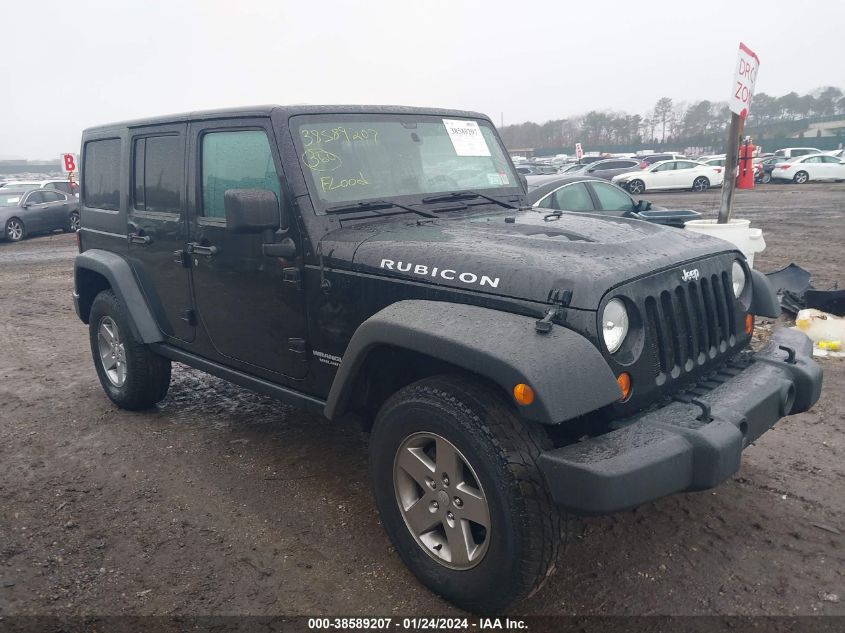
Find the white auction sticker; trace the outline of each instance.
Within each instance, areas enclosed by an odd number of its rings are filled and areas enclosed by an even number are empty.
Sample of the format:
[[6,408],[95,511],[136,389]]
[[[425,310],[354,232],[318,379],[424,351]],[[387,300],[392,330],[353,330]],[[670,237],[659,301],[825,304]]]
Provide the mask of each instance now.
[[443,119],[443,121],[456,153],[459,156],[491,156],[489,148],[476,121],[466,120],[453,120]]

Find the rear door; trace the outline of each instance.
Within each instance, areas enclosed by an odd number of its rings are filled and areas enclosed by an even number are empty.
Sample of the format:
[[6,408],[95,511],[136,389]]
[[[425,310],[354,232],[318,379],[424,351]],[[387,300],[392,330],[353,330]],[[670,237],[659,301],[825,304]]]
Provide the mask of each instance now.
[[[241,364],[242,370],[274,378],[279,377],[303,378],[307,372],[305,301],[298,279],[302,256],[286,259],[264,256],[261,245],[273,237],[251,234],[237,234],[227,230],[223,194],[230,189],[259,189],[272,191],[283,205],[281,163],[274,134],[268,118],[192,123],[190,129],[192,166],[191,171],[191,271],[195,303],[199,321],[216,353]],[[296,241],[295,228],[291,222],[291,238]]]
[[189,271],[178,254],[184,250],[187,238],[185,165],[186,155],[186,124],[182,123],[134,129],[130,142],[131,170],[130,198],[127,219],[127,233],[129,260],[161,329],[167,336],[188,342],[193,340],[195,333],[195,319],[191,303]]
[[28,193],[24,199],[21,214],[27,233],[46,230],[49,225],[50,210],[47,204],[43,190],[36,190]]
[[66,229],[69,225],[69,217],[70,211],[68,199],[66,195],[58,191],[43,189],[42,194],[45,203],[47,230]]

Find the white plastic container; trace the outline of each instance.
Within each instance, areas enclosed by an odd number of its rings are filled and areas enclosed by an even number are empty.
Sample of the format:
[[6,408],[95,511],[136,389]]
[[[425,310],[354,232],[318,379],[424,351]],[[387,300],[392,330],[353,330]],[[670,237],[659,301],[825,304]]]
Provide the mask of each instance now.
[[740,219],[731,219],[727,224],[718,224],[716,219],[699,219],[685,222],[684,226],[686,230],[705,234],[725,240],[735,245],[745,256],[749,266],[753,268],[754,255],[764,250],[766,245],[760,228],[750,228],[750,220]]

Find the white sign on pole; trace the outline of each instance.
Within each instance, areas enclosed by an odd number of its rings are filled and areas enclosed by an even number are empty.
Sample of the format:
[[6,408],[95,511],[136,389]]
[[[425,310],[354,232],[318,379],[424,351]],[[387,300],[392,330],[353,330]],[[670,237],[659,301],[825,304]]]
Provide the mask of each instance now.
[[60,155],[60,159],[62,170],[66,174],[78,172],[78,155],[71,153],[65,153]]
[[729,102],[730,110],[744,119],[749,112],[760,62],[757,55],[743,43],[740,43],[733,85]]
[[583,157],[583,153],[582,144],[579,142],[575,144],[575,149],[576,159],[579,160]]

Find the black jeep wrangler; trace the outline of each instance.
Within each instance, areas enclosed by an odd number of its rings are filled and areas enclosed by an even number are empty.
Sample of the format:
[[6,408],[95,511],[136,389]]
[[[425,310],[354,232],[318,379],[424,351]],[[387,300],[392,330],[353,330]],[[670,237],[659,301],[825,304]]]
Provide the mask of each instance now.
[[780,329],[756,355],[748,350],[756,315],[775,316],[779,310],[773,290],[730,243],[641,221],[525,207],[525,190],[490,120],[474,112],[397,107],[271,107],[190,113],[92,128],[83,132],[80,251],[75,263],[75,310],[89,327],[92,355],[103,388],[115,405],[132,410],[154,406],[166,396],[174,360],[335,420],[355,420],[370,432],[370,477],[381,521],[404,561],[424,584],[466,609],[494,612],[537,589],[556,567],[565,511],[592,514],[623,510],[675,492],[711,488],[738,471],[742,450],[784,416],[807,410],[819,397],[822,376],[804,334]]

